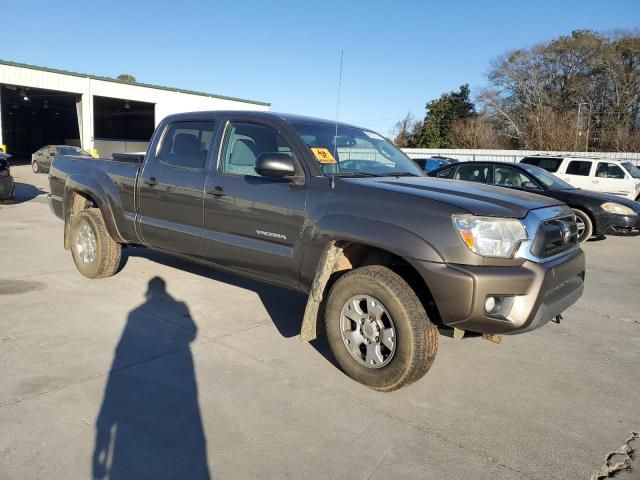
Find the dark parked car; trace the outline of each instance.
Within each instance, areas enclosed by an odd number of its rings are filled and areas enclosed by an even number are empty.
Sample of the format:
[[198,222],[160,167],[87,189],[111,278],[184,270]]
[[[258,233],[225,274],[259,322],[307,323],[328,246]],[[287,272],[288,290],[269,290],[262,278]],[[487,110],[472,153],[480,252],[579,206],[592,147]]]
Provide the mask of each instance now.
[[52,161],[55,156],[76,156],[88,158],[93,158],[90,154],[79,147],[66,145],[49,145],[42,148],[32,154],[32,168],[34,173],[46,173],[49,171]]
[[433,156],[428,158],[416,158],[412,159],[426,172],[429,172],[444,166],[453,164],[458,162],[458,160],[450,157],[438,156]]
[[118,271],[123,248],[132,245],[155,249],[309,294],[301,328],[301,340],[311,341],[322,327],[338,363],[350,377],[377,390],[392,391],[416,381],[428,371],[437,353],[438,324],[489,334],[526,332],[544,325],[578,300],[583,291],[585,258],[577,242],[577,227],[571,209],[558,200],[489,186],[429,179],[408,157],[376,132],[336,122],[265,112],[216,111],[179,114],[165,118],[156,129],[143,160],[130,155],[120,160],[89,160],[79,157],[56,156],[49,174],[51,210],[64,221],[64,247],[70,251],[78,271],[90,279],[112,276]]
[[0,201],[7,202],[13,202],[15,199],[15,184],[10,172],[10,168],[8,160],[11,156],[0,151]]
[[433,177],[480,182],[539,194],[559,200],[570,206],[576,214],[580,243],[593,236],[612,235],[640,235],[640,203],[618,196],[576,188],[540,167],[525,163],[477,162],[464,162],[450,168],[444,167],[428,173]]

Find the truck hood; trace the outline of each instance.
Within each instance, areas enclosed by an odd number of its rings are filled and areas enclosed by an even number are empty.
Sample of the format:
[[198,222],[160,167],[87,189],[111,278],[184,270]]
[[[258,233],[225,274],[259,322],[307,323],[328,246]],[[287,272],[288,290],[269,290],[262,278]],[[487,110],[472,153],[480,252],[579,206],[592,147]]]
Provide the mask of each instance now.
[[456,206],[465,210],[475,215],[514,218],[524,218],[530,210],[564,204],[559,200],[534,194],[471,182],[424,177],[366,177],[364,178],[342,178],[338,180],[369,188],[389,191],[432,200]]

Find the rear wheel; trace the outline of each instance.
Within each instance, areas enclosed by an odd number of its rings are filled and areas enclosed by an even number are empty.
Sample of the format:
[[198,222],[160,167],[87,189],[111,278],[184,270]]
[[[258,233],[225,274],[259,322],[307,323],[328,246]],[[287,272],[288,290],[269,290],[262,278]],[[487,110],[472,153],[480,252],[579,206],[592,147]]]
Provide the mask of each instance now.
[[384,266],[367,266],[350,271],[337,280],[330,291],[326,307],[325,322],[328,341],[335,358],[347,375],[370,388],[381,391],[393,391],[416,381],[426,374],[435,359],[438,343],[438,329],[429,319],[421,303],[409,285],[398,275]]
[[32,169],[35,174],[36,172],[36,174],[41,172],[41,169],[37,161],[35,160],[33,161],[32,162]]
[[109,277],[115,274],[120,266],[121,258],[121,246],[110,237],[100,211],[96,208],[83,210],[73,217],[73,222],[71,228],[71,249],[74,262],[79,272],[85,276],[93,279]]
[[592,222],[590,218],[586,213],[581,210],[573,208],[573,211],[576,216],[576,221],[578,232],[578,243],[581,243],[587,240],[592,236],[593,232],[593,226]]

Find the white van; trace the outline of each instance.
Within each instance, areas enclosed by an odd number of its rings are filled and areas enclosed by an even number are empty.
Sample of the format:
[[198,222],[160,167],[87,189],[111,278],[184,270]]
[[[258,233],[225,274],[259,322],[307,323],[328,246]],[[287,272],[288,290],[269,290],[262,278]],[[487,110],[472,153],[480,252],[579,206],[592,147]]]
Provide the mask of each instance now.
[[577,188],[621,196],[633,200],[640,201],[640,169],[627,160],[618,160],[601,158],[548,156],[530,156],[522,159],[521,163],[536,165],[554,174]]

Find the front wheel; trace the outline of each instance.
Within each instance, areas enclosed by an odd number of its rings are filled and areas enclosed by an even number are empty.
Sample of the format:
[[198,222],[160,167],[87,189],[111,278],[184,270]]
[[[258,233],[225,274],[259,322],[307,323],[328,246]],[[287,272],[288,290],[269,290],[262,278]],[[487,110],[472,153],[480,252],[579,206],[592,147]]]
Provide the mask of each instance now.
[[73,222],[71,228],[71,251],[74,262],[79,272],[85,276],[93,279],[109,277],[115,274],[120,266],[121,258],[121,246],[113,240],[108,232],[100,211],[96,208],[83,210],[73,217]]
[[586,213],[581,210],[573,208],[573,211],[576,216],[577,231],[578,237],[578,243],[583,243],[591,237],[593,233],[593,226],[592,222],[590,218]]
[[326,332],[330,347],[338,363],[347,375],[370,388],[381,391],[393,391],[416,381],[426,374],[435,359],[438,345],[438,329],[429,319],[421,303],[409,285],[398,275],[384,266],[365,266],[348,272],[335,282],[329,294],[325,315]]

